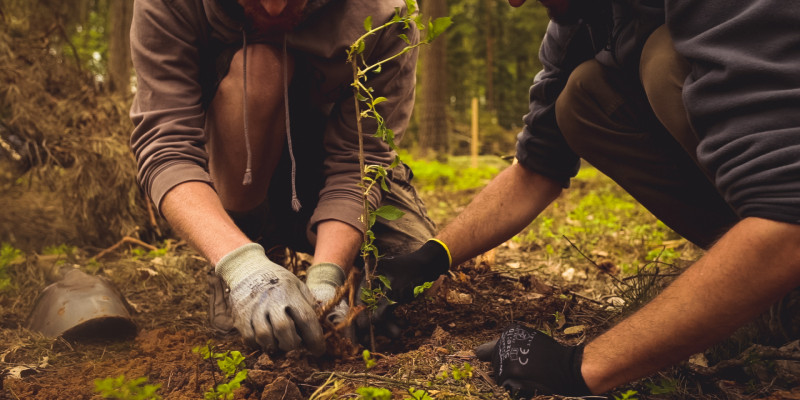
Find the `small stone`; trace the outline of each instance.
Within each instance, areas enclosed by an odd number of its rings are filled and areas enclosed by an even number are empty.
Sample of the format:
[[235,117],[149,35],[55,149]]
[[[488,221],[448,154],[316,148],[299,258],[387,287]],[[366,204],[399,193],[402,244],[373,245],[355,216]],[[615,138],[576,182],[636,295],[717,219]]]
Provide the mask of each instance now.
[[258,358],[255,363],[254,365],[254,369],[270,369],[274,366],[274,362],[271,359],[268,354],[264,353],[262,353]]
[[253,383],[254,386],[259,387],[264,387],[271,383],[275,380],[275,372],[263,370],[253,369],[248,370],[247,380]]
[[304,400],[298,387],[292,382],[283,377],[279,377],[272,383],[264,387],[264,391],[262,393],[261,400]]
[[574,278],[576,273],[575,269],[570,267],[561,274],[562,278],[567,281],[572,281]]

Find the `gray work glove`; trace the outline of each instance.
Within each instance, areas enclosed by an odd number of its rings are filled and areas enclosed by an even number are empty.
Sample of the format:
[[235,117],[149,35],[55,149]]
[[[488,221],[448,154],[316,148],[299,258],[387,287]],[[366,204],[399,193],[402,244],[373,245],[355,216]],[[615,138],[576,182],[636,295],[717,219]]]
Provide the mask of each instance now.
[[[321,263],[310,266],[307,270],[306,284],[316,301],[318,307],[323,307],[332,300],[335,296],[337,289],[344,284],[345,278],[345,274],[341,267],[333,263]],[[349,306],[344,298],[337,303],[326,316],[326,319],[331,322],[334,326],[344,321],[349,311]]]
[[215,271],[228,285],[235,326],[246,342],[252,345],[256,344],[266,351],[271,352],[279,348],[285,352],[301,347],[301,340],[305,347],[315,355],[322,355],[325,350],[325,343],[321,328],[314,310],[315,299],[304,283],[284,267],[274,263],[267,258],[262,247],[254,242],[232,251],[221,259],[215,267]]

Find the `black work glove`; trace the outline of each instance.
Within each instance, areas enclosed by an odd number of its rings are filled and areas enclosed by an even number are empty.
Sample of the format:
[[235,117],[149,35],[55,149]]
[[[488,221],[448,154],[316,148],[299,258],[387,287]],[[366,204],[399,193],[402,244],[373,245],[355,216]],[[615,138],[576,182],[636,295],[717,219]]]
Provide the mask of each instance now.
[[481,361],[491,361],[497,383],[518,397],[531,397],[535,395],[550,395],[555,394],[569,396],[588,396],[592,394],[586,385],[581,374],[583,347],[568,347],[560,344],[542,332],[515,324],[507,327],[498,340],[486,343],[476,348],[475,353]]
[[[377,307],[372,313],[372,322],[380,322],[385,316],[390,314],[391,302],[402,303],[407,303],[414,299],[414,288],[426,282],[435,281],[439,276],[448,272],[451,262],[449,251],[443,243],[434,239],[430,239],[417,250],[404,255],[380,258],[376,270],[373,274],[372,288],[383,288],[384,296],[377,302]],[[367,311],[360,314],[357,322],[360,327],[365,327],[368,323]],[[367,286],[365,278],[360,283],[359,296]],[[390,288],[386,288],[379,276],[383,277],[389,284]]]

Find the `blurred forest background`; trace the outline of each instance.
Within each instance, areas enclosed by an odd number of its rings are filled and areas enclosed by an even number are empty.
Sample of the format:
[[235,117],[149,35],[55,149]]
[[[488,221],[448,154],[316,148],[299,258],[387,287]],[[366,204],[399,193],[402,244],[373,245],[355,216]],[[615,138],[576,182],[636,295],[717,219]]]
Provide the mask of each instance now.
[[[127,235],[147,241],[159,238],[165,228],[135,184],[135,163],[128,149],[128,137],[132,126],[127,114],[136,85],[130,59],[129,34],[133,0],[0,0],[0,193],[0,242],[12,242],[22,249],[62,243],[106,246]],[[423,47],[420,58],[416,111],[409,131],[401,146],[416,158],[446,163],[449,157],[470,154],[472,127],[477,125],[480,139],[476,152],[486,155],[513,155],[515,138],[528,107],[528,88],[540,66],[537,53],[547,22],[546,10],[536,2],[515,9],[500,0],[422,0],[419,5],[427,17],[452,16],[453,26],[430,46]]]

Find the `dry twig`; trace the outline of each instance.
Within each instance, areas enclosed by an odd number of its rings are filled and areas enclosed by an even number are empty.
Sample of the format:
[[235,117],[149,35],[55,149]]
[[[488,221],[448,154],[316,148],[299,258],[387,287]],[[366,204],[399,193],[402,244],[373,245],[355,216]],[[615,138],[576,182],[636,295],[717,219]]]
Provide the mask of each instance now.
[[96,260],[115,250],[123,244],[126,243],[130,243],[138,245],[148,249],[148,250],[155,251],[159,249],[138,239],[133,238],[128,236],[124,236],[120,241],[108,248],[102,251],[92,258]]
[[800,353],[796,352],[782,350],[772,347],[755,344],[744,351],[736,359],[725,360],[718,363],[711,367],[706,367],[694,364],[689,364],[689,368],[700,375],[709,376],[713,376],[718,374],[722,371],[729,368],[745,366],[755,360],[777,360],[800,361]]

